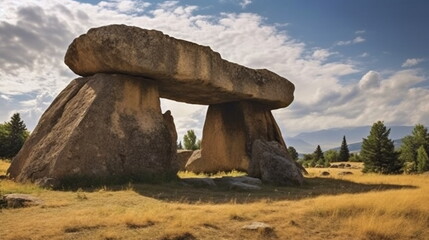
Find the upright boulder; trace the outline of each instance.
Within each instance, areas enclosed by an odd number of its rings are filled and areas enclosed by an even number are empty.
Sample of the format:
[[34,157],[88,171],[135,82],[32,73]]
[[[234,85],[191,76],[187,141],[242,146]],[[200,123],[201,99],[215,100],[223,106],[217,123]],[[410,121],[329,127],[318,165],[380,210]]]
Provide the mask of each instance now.
[[57,97],[41,118],[37,126],[19,153],[14,159],[8,171],[11,178],[21,182],[43,182],[48,179],[58,187],[64,184],[71,184],[81,185],[97,183],[106,183],[130,181],[152,181],[170,177],[174,174],[171,170],[171,161],[176,157],[176,148],[174,124],[170,115],[162,115],[160,107],[158,88],[152,81],[135,77],[113,74],[97,74],[91,77],[79,78],[72,81]]
[[289,156],[286,149],[282,145],[275,141],[267,141],[259,139],[253,142],[251,160],[248,175],[259,178],[264,182],[279,185],[302,185],[304,180],[300,168]]

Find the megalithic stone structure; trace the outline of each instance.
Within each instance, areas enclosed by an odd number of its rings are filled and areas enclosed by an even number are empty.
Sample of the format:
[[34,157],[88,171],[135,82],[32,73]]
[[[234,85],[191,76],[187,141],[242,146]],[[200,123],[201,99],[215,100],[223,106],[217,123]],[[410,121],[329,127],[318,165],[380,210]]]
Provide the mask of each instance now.
[[[7,173],[15,180],[37,182],[42,185],[58,187],[72,182],[78,185],[87,182],[107,183],[124,180],[139,181],[152,181],[158,179],[167,179],[176,173],[178,168],[175,163],[177,134],[171,112],[161,113],[159,97],[190,103],[209,105],[202,141],[202,149],[196,162],[201,165],[198,171],[211,172],[239,169],[273,184],[301,184],[303,179],[300,171],[289,157],[280,131],[271,113],[272,109],[287,107],[293,100],[294,85],[286,79],[268,70],[256,70],[223,60],[219,54],[204,46],[170,37],[161,32],[123,25],[110,25],[92,29],[74,40],[66,51],[65,62],[72,71],[84,77],[73,80],[59,95],[42,116],[36,128],[12,163]],[[193,167],[192,156],[187,167]]]

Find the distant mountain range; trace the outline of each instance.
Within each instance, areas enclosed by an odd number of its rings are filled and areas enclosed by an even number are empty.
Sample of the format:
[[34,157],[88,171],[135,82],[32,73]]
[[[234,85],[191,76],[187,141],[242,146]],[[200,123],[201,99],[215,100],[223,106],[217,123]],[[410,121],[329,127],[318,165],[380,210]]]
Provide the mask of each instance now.
[[[362,140],[368,136],[371,128],[371,126],[362,126],[358,127],[334,128],[317,131],[301,133],[293,137],[286,137],[285,139],[287,146],[292,146],[300,153],[312,153],[319,144],[323,151],[339,148],[341,144],[343,136],[346,136],[349,149],[352,152],[360,151]],[[390,139],[394,139],[395,147],[399,147],[402,142],[401,139],[406,136],[411,134],[414,126],[386,126],[391,129],[389,137]]]
[[[356,143],[348,144],[348,148],[351,153],[356,152],[360,152],[362,145],[363,142],[360,142]],[[402,139],[395,139],[394,142],[395,149],[398,149],[402,144]],[[339,151],[340,149],[340,147],[336,147],[331,149],[334,150]]]

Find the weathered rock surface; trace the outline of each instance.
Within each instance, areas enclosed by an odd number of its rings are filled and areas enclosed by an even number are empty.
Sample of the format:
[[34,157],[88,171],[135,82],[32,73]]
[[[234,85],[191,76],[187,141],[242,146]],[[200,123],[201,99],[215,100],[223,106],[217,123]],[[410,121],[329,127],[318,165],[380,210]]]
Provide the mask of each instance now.
[[262,183],[260,179],[244,176],[240,177],[233,177],[211,178],[184,178],[180,181],[186,185],[197,187],[212,187],[210,188],[218,187],[229,188],[227,189],[235,190],[252,191],[261,189],[261,185]]
[[42,200],[33,196],[26,194],[7,194],[3,196],[2,196],[0,200],[0,207],[9,208],[17,208],[33,206],[43,204]]
[[230,177],[214,178],[215,183],[218,185],[228,187],[229,189],[238,190],[250,191],[255,190],[260,190],[261,188],[260,184],[261,185],[262,183],[260,179],[246,176],[242,176],[238,177]]
[[196,187],[215,187],[217,186],[213,179],[211,178],[183,178],[182,181],[183,183]]
[[111,25],[91,29],[86,33],[75,39],[69,47],[65,57],[65,63],[77,74],[83,76],[90,76],[97,73],[119,73],[146,77],[156,80],[161,97],[183,102],[208,105],[241,100],[249,100],[261,102],[271,109],[287,107],[293,100],[294,85],[286,79],[265,69],[256,70],[223,60],[218,52],[213,52],[210,48],[186,41],[173,38],[158,31],[123,25]]
[[189,158],[185,166],[185,170],[187,171],[191,171],[195,173],[198,173],[205,172],[206,167],[206,163],[201,159],[201,150],[195,150]]
[[231,182],[228,184],[229,189],[238,190],[250,191],[257,190],[261,190],[261,187],[257,185],[254,185],[241,182]]
[[253,222],[250,224],[246,225],[241,228],[244,230],[251,230],[255,231],[263,229],[268,229],[273,230],[274,228],[270,225],[263,222]]
[[174,163],[172,163],[173,167],[174,170],[181,171],[185,171],[186,169],[185,167],[188,161],[188,160],[192,155],[194,151],[190,150],[177,150],[177,152],[176,159]]
[[228,177],[216,178],[214,179],[217,184],[227,184],[236,182],[241,183],[253,185],[261,185],[262,183],[262,181],[260,179],[246,176],[241,176],[237,177]]
[[16,157],[8,170],[10,177],[18,181],[58,182],[62,184],[72,183],[77,185],[131,180],[140,181],[146,180],[151,181],[171,176],[171,161],[176,157],[176,142],[174,138],[172,120],[171,116],[161,114],[158,90],[157,86],[150,81],[140,78],[122,75],[115,75],[97,74],[91,77],[79,78],[74,80],[61,92],[41,118],[37,126]]
[[201,168],[194,170],[212,173],[220,171],[229,171],[233,169],[247,172],[249,169],[249,164],[252,151],[253,142],[257,139],[269,141],[276,141],[284,145],[284,142],[279,129],[269,109],[263,105],[258,104],[251,102],[241,101],[243,102],[236,102],[212,105],[209,106],[203,130],[202,146],[201,153]]
[[293,160],[289,156],[284,146],[274,141],[267,141],[258,139],[253,143],[251,161],[248,174],[253,177],[258,177],[264,182],[281,185],[301,185],[304,180],[301,171]]

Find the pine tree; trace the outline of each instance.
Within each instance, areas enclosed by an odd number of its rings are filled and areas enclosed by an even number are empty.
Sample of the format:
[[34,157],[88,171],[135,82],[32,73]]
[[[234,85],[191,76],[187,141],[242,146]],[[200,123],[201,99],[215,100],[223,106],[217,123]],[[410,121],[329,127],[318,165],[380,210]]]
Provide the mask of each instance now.
[[417,154],[418,150],[422,145],[427,154],[429,151],[429,136],[428,129],[421,124],[417,124],[414,128],[412,134],[403,138],[402,143],[400,150],[400,154],[399,158],[404,162],[406,166],[411,166],[405,170],[408,172],[416,172],[418,164],[417,161]]
[[360,156],[361,156],[364,163],[364,167],[363,172],[372,172],[386,174],[397,173],[401,170],[402,165],[398,159],[397,153],[394,150],[394,146],[393,141],[389,139],[390,129],[387,130],[383,122],[379,121],[374,123],[372,127],[369,135],[366,140],[364,137]]
[[320,145],[319,144],[316,148],[316,149],[313,154],[314,162],[318,164],[319,165],[323,165],[325,164],[323,152],[321,149]]
[[427,171],[429,166],[429,158],[427,153],[423,145],[418,149],[417,154],[417,172],[420,173]]
[[290,145],[287,149],[289,154],[293,161],[294,159],[295,161],[298,160],[298,154],[295,148],[291,146]]
[[29,134],[24,123],[21,119],[19,113],[14,113],[10,121],[3,124],[0,130],[0,157],[13,158],[20,150]]
[[350,155],[348,147],[345,136],[343,136],[343,138],[339,154],[339,158],[338,158],[340,162],[344,162],[349,161]]

